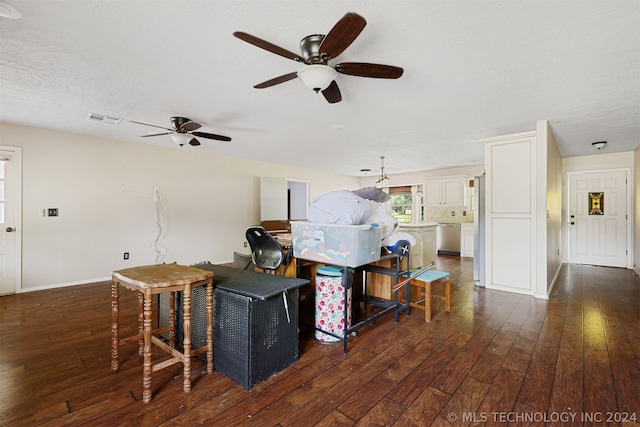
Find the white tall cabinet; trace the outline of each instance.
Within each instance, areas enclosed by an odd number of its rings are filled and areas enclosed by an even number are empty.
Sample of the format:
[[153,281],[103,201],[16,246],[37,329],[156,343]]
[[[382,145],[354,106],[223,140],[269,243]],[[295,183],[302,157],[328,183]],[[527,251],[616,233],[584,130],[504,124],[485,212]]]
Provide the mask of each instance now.
[[486,278],[487,288],[491,288],[534,295],[537,277],[536,260],[536,209],[538,201],[536,197],[537,167],[536,132],[528,132],[483,140],[485,144],[486,190],[486,266]]
[[548,298],[562,265],[561,255],[562,219],[562,158],[547,120],[536,121],[536,131],[508,135],[484,140],[486,177],[485,182],[485,285],[489,288],[532,295],[539,298]]

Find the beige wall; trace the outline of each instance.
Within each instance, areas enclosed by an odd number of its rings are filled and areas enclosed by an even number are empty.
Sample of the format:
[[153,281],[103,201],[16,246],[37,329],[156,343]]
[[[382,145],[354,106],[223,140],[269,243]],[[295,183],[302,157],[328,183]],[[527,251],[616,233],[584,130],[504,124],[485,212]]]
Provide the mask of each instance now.
[[[188,264],[203,261],[218,263],[231,261],[234,250],[249,253],[243,246],[245,228],[259,222],[259,176],[266,176],[308,181],[311,199],[331,190],[359,188],[358,178],[280,165],[215,156],[186,150],[163,148],[0,123],[0,145],[22,147],[22,203],[22,290],[29,290],[102,280],[109,277],[112,270],[157,262],[157,255],[152,246],[159,233],[153,191],[159,188],[161,236],[157,246],[167,252],[161,261]],[[41,217],[42,208],[59,208],[60,217]],[[130,261],[123,261],[123,252],[130,252]]]
[[562,265],[561,249],[562,245],[562,159],[548,121],[537,121],[537,137],[542,140],[538,142],[545,145],[546,154],[545,158],[546,164],[546,183],[541,189],[546,193],[539,196],[546,199],[544,206],[547,210],[541,209],[537,217],[539,229],[546,229],[546,239],[544,248],[539,248],[546,257],[546,266],[538,264],[540,277],[546,277],[546,289],[537,289],[537,296],[549,295]]

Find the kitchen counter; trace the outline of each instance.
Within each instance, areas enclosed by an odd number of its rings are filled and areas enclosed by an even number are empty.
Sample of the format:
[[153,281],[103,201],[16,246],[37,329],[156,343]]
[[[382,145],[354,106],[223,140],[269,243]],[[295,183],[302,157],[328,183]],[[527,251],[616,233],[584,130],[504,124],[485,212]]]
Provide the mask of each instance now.
[[410,233],[416,240],[416,244],[411,247],[410,258],[412,269],[426,266],[436,261],[436,234],[437,222],[407,223],[399,224],[399,230]]

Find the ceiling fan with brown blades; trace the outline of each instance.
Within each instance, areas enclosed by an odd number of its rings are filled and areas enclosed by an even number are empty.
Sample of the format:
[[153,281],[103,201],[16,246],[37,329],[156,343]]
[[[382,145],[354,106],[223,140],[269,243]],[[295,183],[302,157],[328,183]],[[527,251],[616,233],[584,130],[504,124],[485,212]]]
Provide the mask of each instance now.
[[204,132],[195,132],[202,126],[190,119],[182,117],[170,117],[172,128],[165,127],[134,121],[129,121],[132,123],[164,129],[169,131],[160,133],[143,135],[141,137],[149,137],[165,135],[169,135],[176,144],[183,146],[188,143],[193,146],[197,146],[201,145],[196,137],[212,139],[226,142],[231,141],[230,137]]
[[306,86],[317,92],[321,92],[329,103],[335,103],[342,100],[341,93],[335,80],[337,73],[354,76],[389,79],[398,79],[403,73],[403,69],[395,66],[368,63],[348,62],[332,65],[328,63],[341,54],[358,36],[366,25],[366,20],[361,16],[350,11],[334,25],[327,35],[316,34],[307,36],[300,41],[301,56],[297,54],[254,36],[243,32],[233,32],[234,36],[246,42],[268,51],[289,59],[306,64],[303,68],[296,72],[288,73],[253,86],[260,89],[269,87],[292,80],[299,76]]

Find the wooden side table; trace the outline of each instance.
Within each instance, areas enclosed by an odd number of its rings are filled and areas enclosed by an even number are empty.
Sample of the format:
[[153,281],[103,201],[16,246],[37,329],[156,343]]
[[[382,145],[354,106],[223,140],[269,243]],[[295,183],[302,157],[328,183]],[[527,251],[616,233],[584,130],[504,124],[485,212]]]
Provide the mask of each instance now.
[[[213,272],[176,264],[159,264],[129,268],[112,272],[112,333],[111,372],[116,372],[119,367],[119,346],[137,340],[139,344],[139,354],[143,355],[143,402],[148,403],[151,399],[151,377],[153,372],[178,363],[183,362],[183,390],[188,393],[191,388],[191,357],[207,351],[207,373],[213,373]],[[196,287],[207,285],[206,309],[207,327],[207,346],[191,351],[191,290]],[[119,338],[119,285],[138,293],[138,334],[124,339]],[[152,295],[170,292],[170,325],[164,328],[152,329]],[[184,296],[183,311],[183,351],[181,352],[175,348],[175,316],[174,297],[176,291],[182,291]],[[152,365],[151,354],[152,342],[174,357]],[[168,345],[155,335],[169,330],[170,342]]]

